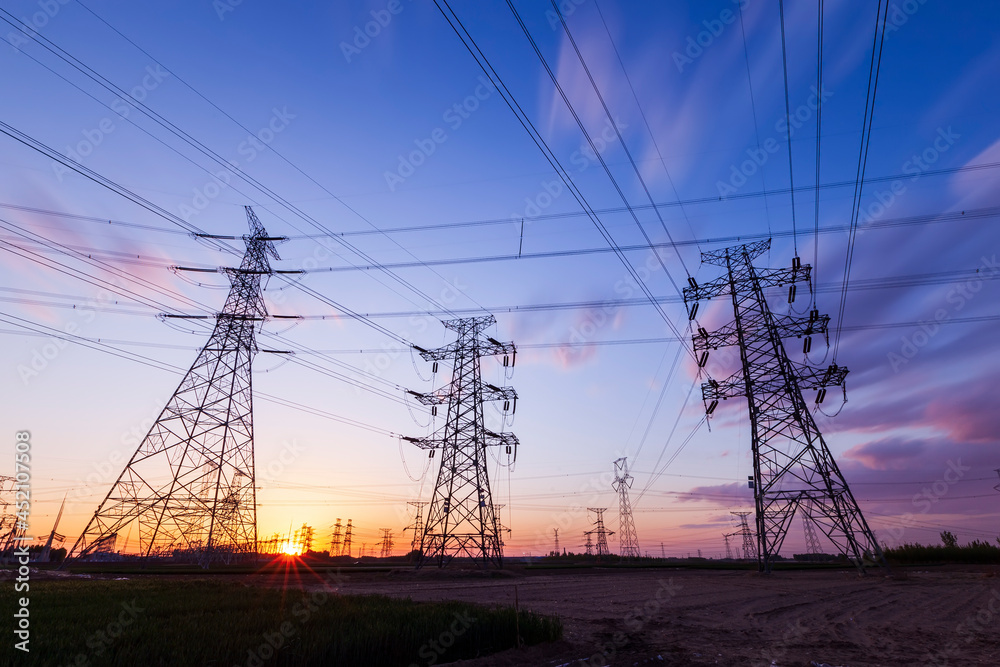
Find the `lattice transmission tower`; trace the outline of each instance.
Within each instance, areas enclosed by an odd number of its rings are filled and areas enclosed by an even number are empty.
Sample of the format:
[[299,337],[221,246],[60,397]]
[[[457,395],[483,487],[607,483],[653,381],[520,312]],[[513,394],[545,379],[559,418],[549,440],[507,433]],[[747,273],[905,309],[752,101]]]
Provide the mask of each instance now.
[[257,537],[251,364],[258,350],[255,337],[267,315],[260,283],[273,272],[267,258],[279,259],[273,242],[283,239],[269,237],[252,209],[246,208],[251,233],[243,237],[247,248],[240,267],[223,269],[232,284],[222,311],[216,315],[212,334],[106,497],[102,501],[68,556],[80,558],[112,548],[120,532],[137,521],[142,557],[181,550],[196,557],[205,566],[216,560],[228,561],[257,553]]
[[596,555],[598,558],[610,555],[607,538],[616,533],[607,530],[604,524],[603,515],[607,508],[588,508],[588,511],[594,512],[596,516],[594,524],[594,529],[585,533],[588,538],[588,553],[589,555],[590,535],[596,535]]
[[810,267],[794,259],[791,269],[757,269],[752,261],[770,249],[770,240],[702,253],[702,262],[725,268],[726,276],[700,285],[691,277],[683,293],[692,320],[696,316],[699,300],[729,295],[734,309],[734,322],[710,333],[700,326],[692,341],[700,367],[705,365],[710,350],[729,345],[739,346],[742,369],[721,382],[711,379],[701,385],[709,417],[722,400],[745,396],[749,404],[754,472],[752,483],[755,499],[759,570],[769,573],[774,556],[778,555],[795,512],[803,502],[812,501],[814,509],[812,519],[834,545],[863,571],[866,558],[887,567],[881,550],[817,426],[803,396],[803,389],[818,389],[817,402],[822,402],[827,387],[843,386],[848,369],[833,364],[823,369],[791,361],[784,347],[784,337],[804,338],[802,351],[809,352],[813,335],[827,335],[828,317],[813,309],[807,317],[772,314],[763,290],[789,286],[789,301],[794,301],[797,283],[810,281]]
[[482,357],[503,356],[504,367],[513,366],[516,349],[514,343],[498,341],[485,335],[485,330],[496,322],[492,315],[444,321],[444,327],[457,332],[457,341],[433,351],[415,347],[426,361],[454,360],[451,384],[435,392],[423,394],[411,392],[421,403],[433,406],[447,404],[447,415],[444,425],[428,438],[404,438],[424,449],[441,450],[441,462],[421,542],[420,566],[435,559],[440,568],[452,557],[468,556],[479,566],[502,567],[502,549],[501,528],[492,498],[487,468],[489,447],[504,447],[508,455],[516,456],[517,438],[511,433],[498,433],[485,428],[483,409],[485,401],[502,401],[504,418],[516,408],[516,391],[510,387],[499,387],[482,381],[480,361]]
[[382,534],[380,557],[385,558],[392,556],[392,549],[394,545],[394,542],[392,538],[392,530],[389,528],[383,528],[379,530]]
[[731,534],[723,534],[725,546],[725,558],[730,561],[733,558],[731,546],[729,538]]
[[627,458],[623,457],[614,461],[615,469],[615,478],[612,484],[614,489],[619,493],[619,511],[620,529],[619,533],[620,547],[620,555],[624,558],[638,558],[641,554],[633,519],[629,493],[633,478],[628,472]]
[[742,548],[743,559],[747,561],[757,560],[757,544],[755,535],[750,529],[748,523],[748,517],[751,512],[732,512],[733,515],[739,518],[740,526],[740,531],[730,534],[730,536],[740,536],[742,540]]
[[340,555],[350,557],[352,549],[352,532],[353,528],[352,523],[352,519],[348,519],[348,521],[345,530],[343,544],[343,549]]
[[424,530],[423,509],[428,503],[423,501],[409,501],[407,504],[415,507],[415,518],[414,523],[408,526],[403,529],[404,534],[407,530],[411,530],[413,533],[411,540],[410,552],[419,551]]
[[333,557],[340,555],[342,548],[342,528],[341,519],[337,517],[334,527],[331,541],[330,556]]
[[811,503],[807,502],[802,505],[803,515],[802,520],[807,554],[818,555],[822,553],[821,546],[814,527],[814,521],[812,517],[812,510]]

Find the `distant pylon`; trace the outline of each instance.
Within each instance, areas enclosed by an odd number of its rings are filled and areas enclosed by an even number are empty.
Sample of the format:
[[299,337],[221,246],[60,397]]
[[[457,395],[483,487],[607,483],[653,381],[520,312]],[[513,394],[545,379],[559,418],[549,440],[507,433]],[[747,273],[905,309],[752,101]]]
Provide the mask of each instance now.
[[[1000,492],[1000,483],[999,483],[993,487],[996,491]],[[998,475],[999,478],[1000,476],[1000,468],[994,470]]]
[[592,533],[588,531],[585,534],[586,538],[585,547],[585,555],[593,555],[593,550]]
[[726,295],[732,301],[735,321],[711,333],[699,326],[692,340],[699,366],[704,367],[710,351],[723,346],[738,346],[743,368],[725,380],[710,379],[701,386],[708,416],[726,398],[745,397],[749,405],[754,474],[749,482],[754,490],[759,571],[770,572],[772,560],[777,557],[794,514],[803,502],[811,500],[814,506],[813,520],[833,543],[863,571],[866,558],[887,568],[881,549],[824,440],[803,397],[803,389],[818,389],[816,403],[822,402],[829,387],[843,386],[848,370],[834,363],[824,369],[791,361],[782,340],[787,337],[803,337],[803,353],[810,352],[813,335],[827,336],[829,317],[814,309],[805,317],[773,314],[766,297],[766,289],[788,286],[788,302],[794,302],[798,283],[804,282],[811,286],[810,267],[794,257],[790,269],[757,269],[752,261],[770,250],[770,240],[702,253],[702,261],[725,268],[726,276],[700,285],[693,277],[683,292],[690,319],[695,320],[700,300]]
[[330,555],[332,557],[338,556],[341,554],[342,546],[342,528],[341,519],[337,518],[335,523],[331,542]]
[[807,502],[802,505],[803,513],[802,520],[806,545],[806,553],[816,555],[821,554],[821,545],[814,529],[811,503]]
[[406,504],[416,507],[415,522],[403,529],[404,534],[408,530],[412,530],[412,535],[410,552],[419,551],[424,529],[424,524],[422,511],[424,506],[428,504],[426,501],[410,501]]
[[232,285],[222,311],[215,316],[215,326],[210,338],[67,556],[81,558],[110,542],[126,526],[138,521],[141,555],[164,554],[180,549],[196,555],[202,564],[250,556],[257,551],[257,511],[255,482],[251,364],[257,352],[256,333],[268,316],[260,283],[273,272],[267,258],[279,259],[273,241],[250,207],[245,207],[251,231],[244,239],[247,249],[239,268],[225,268]]
[[394,543],[392,539],[392,531],[389,527],[380,529],[382,534],[381,551],[381,558],[392,557],[392,550]]
[[623,457],[614,461],[615,469],[615,479],[612,484],[614,489],[619,492],[619,513],[620,525],[619,538],[621,547],[620,554],[623,558],[638,558],[641,554],[633,519],[629,493],[633,478],[628,472],[627,458]]
[[352,519],[348,519],[348,521],[345,530],[342,555],[351,556],[352,546]]
[[62,542],[65,538],[65,536],[57,533],[57,531],[65,505],[66,496],[65,494],[52,529],[44,545],[41,553],[38,558],[38,562],[48,562],[50,558],[51,547],[54,541]]
[[748,517],[751,512],[732,512],[732,514],[738,517],[740,521],[740,531],[732,534],[742,536],[742,545],[743,559],[747,561],[752,561],[757,560],[757,547],[755,537],[748,525]]
[[611,555],[606,541],[608,536],[614,535],[614,531],[608,531],[605,527],[603,517],[603,513],[608,508],[588,508],[588,511],[596,513],[595,528],[587,533],[589,543],[589,536],[592,532],[597,537],[596,546],[596,556],[598,557]]
[[424,360],[436,362],[451,359],[454,363],[451,384],[439,391],[423,394],[411,393],[424,405],[447,404],[447,417],[441,429],[429,438],[404,438],[424,449],[441,450],[441,462],[421,544],[421,565],[434,560],[442,568],[450,557],[467,556],[481,566],[502,567],[502,546],[501,529],[492,499],[487,465],[490,459],[486,449],[491,446],[503,446],[510,455],[519,443],[514,434],[492,432],[484,426],[483,404],[487,401],[502,401],[504,417],[516,408],[517,393],[511,387],[497,387],[482,380],[480,362],[481,357],[503,355],[505,366],[513,366],[516,349],[513,343],[502,343],[486,335],[485,330],[495,323],[495,317],[489,315],[445,321],[443,325],[459,334],[455,343],[433,350],[416,348]]
[[554,555],[558,556],[560,551],[559,542],[559,528],[553,529],[554,535],[554,552],[553,550]]

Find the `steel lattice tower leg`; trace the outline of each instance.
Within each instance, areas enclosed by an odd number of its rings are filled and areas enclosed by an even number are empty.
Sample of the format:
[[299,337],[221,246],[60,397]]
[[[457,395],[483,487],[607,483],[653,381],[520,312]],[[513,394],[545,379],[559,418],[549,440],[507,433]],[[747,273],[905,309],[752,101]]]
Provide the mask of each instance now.
[[272,241],[251,209],[246,207],[251,233],[245,237],[246,251],[239,269],[225,269],[232,285],[209,340],[67,556],[81,558],[115,542],[117,534],[134,522],[138,522],[141,553],[143,558],[180,549],[196,552],[202,564],[256,554],[257,540],[251,363],[258,350],[254,336],[267,315],[261,290],[261,280],[271,273],[267,255],[279,259]]
[[615,479],[612,485],[619,494],[619,508],[620,528],[619,535],[621,548],[620,555],[624,558],[638,558],[641,554],[633,519],[629,493],[633,478],[628,472],[627,458],[620,458],[614,461],[615,469]]
[[503,401],[506,414],[518,397],[514,389],[483,383],[480,362],[481,357],[504,355],[504,366],[512,365],[516,349],[513,343],[502,343],[485,335],[485,330],[495,323],[495,317],[489,316],[444,321],[444,326],[456,332],[458,337],[454,343],[434,350],[417,349],[426,361],[454,360],[451,385],[443,390],[426,394],[412,393],[425,405],[447,404],[447,415],[444,427],[428,438],[405,438],[423,449],[441,450],[441,462],[421,542],[422,555],[418,567],[433,560],[442,568],[450,557],[467,556],[481,566],[502,567],[502,543],[498,518],[492,499],[487,468],[488,460],[487,447],[500,445],[516,455],[517,439],[512,433],[495,433],[484,426],[483,404],[487,401]]
[[773,559],[779,552],[795,512],[803,502],[813,501],[813,520],[826,536],[863,571],[866,558],[887,567],[881,550],[803,399],[802,389],[818,389],[817,401],[821,401],[829,386],[842,386],[848,370],[835,364],[821,369],[790,361],[782,338],[794,336],[804,339],[804,351],[810,349],[812,335],[826,335],[829,317],[812,310],[808,317],[773,314],[765,298],[764,289],[789,286],[789,300],[793,302],[797,283],[810,281],[810,267],[795,259],[790,269],[757,269],[752,262],[770,248],[770,240],[701,254],[703,262],[723,267],[728,275],[700,286],[692,277],[684,291],[685,302],[691,304],[689,314],[694,320],[699,299],[730,296],[736,321],[711,333],[700,327],[692,339],[700,366],[704,366],[710,350],[726,345],[739,345],[742,369],[724,381],[709,380],[701,387],[709,416],[723,399],[746,396],[749,406],[754,464],[753,486],[755,497],[759,570],[769,573]]

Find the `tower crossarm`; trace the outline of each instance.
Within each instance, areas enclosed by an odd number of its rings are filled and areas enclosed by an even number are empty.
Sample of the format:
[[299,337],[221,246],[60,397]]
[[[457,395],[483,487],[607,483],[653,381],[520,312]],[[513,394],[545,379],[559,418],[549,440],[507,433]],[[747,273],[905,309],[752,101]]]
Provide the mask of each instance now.
[[484,430],[484,442],[485,446],[516,447],[519,445],[519,440],[515,434],[507,432],[505,433],[496,433],[489,430]]
[[843,385],[849,372],[848,368],[836,364],[832,364],[826,367],[819,368],[804,364],[793,364],[801,388],[816,389],[827,387]]
[[415,397],[417,401],[424,405],[432,406],[436,405],[447,404],[449,400],[449,396],[447,393],[443,394],[438,392],[419,393],[408,389],[406,393],[407,393]]
[[[783,338],[799,337],[815,335],[823,335],[827,334],[830,317],[826,315],[797,317],[783,315],[774,317],[775,328],[779,336]],[[739,345],[738,327],[734,322],[711,332],[701,327],[692,337],[694,352],[714,350],[722,347]]]
[[718,400],[726,400],[730,398],[741,397],[746,395],[745,384],[743,378],[743,371],[741,370],[723,380],[710,379],[702,384],[702,393],[703,399],[707,401]]
[[481,392],[482,400],[487,401],[512,401],[517,399],[517,392],[511,387],[499,387],[487,383],[482,386]]

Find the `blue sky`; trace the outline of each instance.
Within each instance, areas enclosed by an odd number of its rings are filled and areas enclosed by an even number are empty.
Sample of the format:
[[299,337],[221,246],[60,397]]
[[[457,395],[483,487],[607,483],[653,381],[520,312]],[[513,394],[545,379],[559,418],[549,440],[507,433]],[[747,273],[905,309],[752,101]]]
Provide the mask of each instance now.
[[[677,453],[703,413],[697,389],[682,411],[696,368],[671,342],[563,349],[531,345],[671,337],[654,308],[615,301],[643,295],[603,239],[432,2],[378,0],[282,8],[251,2],[154,7],[123,3],[4,2],[1,8],[37,29],[35,40],[2,23],[0,120],[210,233],[241,235],[249,204],[272,234],[315,235],[315,223],[339,234],[484,220],[494,224],[341,237],[380,264],[519,254],[522,258],[399,268],[393,273],[419,293],[377,270],[339,270],[307,275],[304,284],[354,311],[371,314],[488,308],[498,316],[494,337],[524,345],[512,382],[521,395],[513,428],[523,443],[516,466],[493,480],[512,552],[542,552],[554,526],[571,550],[590,526],[583,506],[606,506],[614,530],[617,502],[608,482],[615,457],[631,456],[638,537],[644,551],[720,553],[731,511],[751,506],[741,484],[750,466],[745,405],[728,404]],[[996,535],[995,467],[1000,467],[994,394],[996,305],[996,166],[1000,158],[995,30],[1000,6],[912,0],[890,3],[852,273],[837,361],[849,367],[849,400],[837,418],[816,417],[880,540],[929,542],[950,528],[964,541]],[[455,2],[453,8],[508,89],[568,171],[618,245],[645,243],[623,197],[654,244],[777,233],[764,265],[789,266],[794,251],[778,1],[752,0],[734,4],[565,1],[565,19],[641,176],[637,174],[548,2],[514,4],[615,179],[612,183],[505,3]],[[156,318],[157,312],[212,313],[225,299],[223,275],[174,275],[167,266],[220,266],[237,260],[188,237],[182,229],[4,135],[0,137],[1,313],[126,349],[185,370],[207,334],[197,324],[173,329]],[[268,322],[262,346],[329,351],[286,363],[265,354],[256,360],[255,390],[377,427],[377,433],[258,399],[255,424],[263,535],[308,521],[324,535],[336,517],[355,519],[357,544],[408,524],[405,501],[428,497],[434,470],[417,482],[424,454],[383,432],[422,436],[428,416],[398,401],[401,386],[427,391],[430,367],[363,322],[333,318],[299,323]],[[6,322],[2,360],[6,391],[0,431],[32,430],[35,444],[35,533],[47,533],[64,493],[70,493],[62,533],[77,535],[180,378],[171,372],[39,335]],[[827,4],[825,17],[819,226],[841,228],[850,223],[875,19],[875,2]],[[816,185],[816,5],[785,2],[796,246],[803,261],[818,264],[817,307],[837,320],[847,232],[812,233]],[[672,297],[689,272],[703,281],[720,275],[697,254],[726,244],[701,241],[664,254],[662,267],[649,250],[627,253],[655,296]],[[348,267],[370,263],[336,240],[296,239],[280,245],[281,269]],[[202,152],[43,47],[56,45],[239,170],[225,172]],[[373,319],[409,342],[428,347],[449,343],[450,335],[432,315]],[[272,314],[335,315],[334,307],[272,279],[266,296]],[[39,250],[23,233],[57,241],[107,263],[100,269],[76,256],[42,253],[66,272],[13,253]],[[344,371],[392,397],[360,390],[298,362],[343,372],[342,361],[370,374]],[[723,302],[704,306],[699,321],[711,329],[733,314]],[[581,301],[601,303],[589,309],[523,311],[525,306]],[[143,303],[106,291],[113,277],[148,299]],[[673,300],[663,310],[687,336],[684,307]],[[708,369],[717,378],[733,368],[718,354]],[[580,249],[605,251],[539,259],[530,255]],[[794,552],[803,539],[796,523],[786,552]]]

